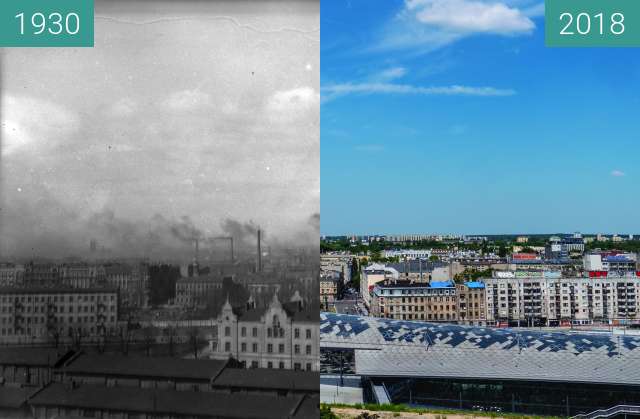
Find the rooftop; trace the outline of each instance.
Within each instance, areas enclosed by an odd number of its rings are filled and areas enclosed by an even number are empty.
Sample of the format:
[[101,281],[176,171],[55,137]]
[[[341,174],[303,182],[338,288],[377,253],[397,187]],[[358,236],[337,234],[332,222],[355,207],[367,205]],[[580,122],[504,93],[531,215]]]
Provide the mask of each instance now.
[[86,375],[133,376],[154,377],[196,380],[209,380],[219,374],[227,365],[227,360],[191,359],[185,359],[166,357],[154,357],[114,355],[82,354],[64,367],[63,372]]
[[242,369],[226,368],[213,382],[214,387],[269,389],[284,390],[295,390],[313,392],[319,391],[319,373],[315,372],[272,369]]
[[573,383],[602,383],[640,386],[640,336],[616,335],[604,332],[553,332],[524,329],[500,329],[485,327],[397,320],[329,313],[321,313],[320,330],[321,335],[320,346],[325,349],[355,349],[355,374],[369,376],[505,379],[528,381],[549,381]]
[[72,388],[63,384],[56,383],[48,386],[30,400],[30,404],[37,406],[53,406],[90,409],[103,409],[112,411],[150,413],[169,415],[184,415],[229,418],[252,418],[276,419],[296,416],[304,400],[304,396],[281,397],[262,395],[233,394],[213,392],[200,392],[142,389],[134,387],[108,387],[88,385]]

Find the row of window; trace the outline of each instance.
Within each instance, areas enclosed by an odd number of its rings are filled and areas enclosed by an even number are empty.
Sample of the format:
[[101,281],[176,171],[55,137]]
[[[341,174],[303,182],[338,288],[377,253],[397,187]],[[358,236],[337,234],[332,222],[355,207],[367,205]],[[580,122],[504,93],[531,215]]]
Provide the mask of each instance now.
[[[284,329],[277,327],[267,327],[267,337],[284,337]],[[225,337],[231,337],[231,326],[225,326],[224,333]],[[299,328],[294,328],[294,339],[300,339],[301,329]],[[253,327],[251,330],[251,337],[258,337],[258,327]],[[308,327],[305,332],[306,339],[312,339],[312,330]],[[243,326],[240,330],[241,337],[247,337],[247,327]]]
[[[42,303],[47,302],[74,302],[74,295],[69,295],[39,296],[33,296],[20,296],[16,297],[10,296],[3,296],[1,300],[4,303],[15,303],[19,302],[23,303],[40,302]],[[86,295],[76,296],[78,297],[75,301],[82,301],[86,302],[91,301],[115,301],[115,294],[105,295]]]

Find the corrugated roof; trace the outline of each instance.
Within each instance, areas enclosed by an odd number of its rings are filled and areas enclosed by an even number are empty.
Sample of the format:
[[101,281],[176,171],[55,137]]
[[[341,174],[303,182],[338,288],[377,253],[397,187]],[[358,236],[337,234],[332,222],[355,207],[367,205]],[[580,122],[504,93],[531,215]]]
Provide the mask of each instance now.
[[8,348],[0,348],[0,365],[40,366],[55,366],[59,361],[68,357],[73,352],[65,350],[59,350],[48,348],[29,348],[12,347]]
[[574,333],[541,331],[528,329],[500,329],[449,324],[396,320],[329,313],[321,313],[320,338],[320,348],[333,348],[352,349],[356,350],[356,374],[372,376],[412,376],[450,378],[471,378],[533,380],[579,383],[640,385],[640,336],[614,335],[609,333],[583,332]]
[[166,357],[153,357],[98,354],[82,354],[63,368],[63,371],[74,374],[115,376],[133,376],[167,378],[179,380],[198,380],[207,381],[219,374],[229,362],[225,360],[193,359],[185,359]]
[[226,368],[213,382],[213,387],[244,388],[265,389],[288,390],[315,392],[319,391],[319,372],[299,371],[275,369],[242,369]]
[[47,387],[30,400],[30,404],[37,406],[55,406],[72,408],[101,409],[115,411],[215,417],[225,418],[270,419],[277,419],[294,416],[301,406],[304,396],[296,396],[282,397],[262,395],[230,394],[219,392],[200,392],[142,389],[134,387],[109,387],[86,385],[71,389],[63,384],[55,383]]

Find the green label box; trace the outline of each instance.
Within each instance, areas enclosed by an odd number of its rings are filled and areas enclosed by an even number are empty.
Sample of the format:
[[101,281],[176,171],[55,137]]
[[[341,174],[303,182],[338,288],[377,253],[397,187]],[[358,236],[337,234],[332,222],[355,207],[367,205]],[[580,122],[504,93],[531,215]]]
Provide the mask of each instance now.
[[640,0],[545,0],[545,42],[547,47],[636,47],[640,46]]
[[0,47],[94,47],[94,0],[0,0]]

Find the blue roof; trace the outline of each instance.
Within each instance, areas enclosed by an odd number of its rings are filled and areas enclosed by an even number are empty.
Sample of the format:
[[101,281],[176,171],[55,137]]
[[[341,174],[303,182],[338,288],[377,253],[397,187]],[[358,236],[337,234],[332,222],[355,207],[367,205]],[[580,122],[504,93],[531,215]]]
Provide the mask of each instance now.
[[469,288],[481,288],[479,289],[485,288],[485,284],[481,282],[477,281],[469,281],[471,282],[466,282],[465,285]]
[[603,259],[606,261],[625,262],[632,262],[634,261],[626,256],[619,255],[617,256],[608,256]]
[[430,287],[433,288],[445,288],[454,287],[454,285],[453,281],[449,280],[447,281],[434,281],[430,282]]

